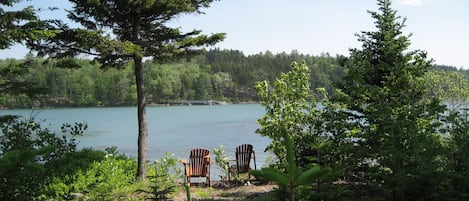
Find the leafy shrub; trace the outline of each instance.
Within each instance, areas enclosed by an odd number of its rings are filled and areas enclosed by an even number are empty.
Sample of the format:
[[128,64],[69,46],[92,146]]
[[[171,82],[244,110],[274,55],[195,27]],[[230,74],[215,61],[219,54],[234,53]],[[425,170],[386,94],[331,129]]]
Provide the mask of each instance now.
[[446,141],[446,148],[445,152],[446,156],[445,170],[443,178],[445,178],[444,182],[440,182],[440,188],[437,196],[440,200],[444,199],[451,200],[469,200],[469,182],[467,179],[469,175],[469,109],[464,109],[460,111],[451,112],[446,119],[446,128],[441,131],[447,136]]
[[149,174],[150,181],[151,183],[150,190],[139,190],[147,193],[151,195],[148,199],[153,200],[169,200],[169,194],[173,193],[175,187],[178,180],[182,178],[182,169],[177,166],[180,162],[179,160],[175,158],[174,154],[171,154],[165,151],[165,156],[159,160],[156,160],[152,165]]
[[[310,195],[312,191],[305,195],[299,194],[298,189],[304,189],[313,183],[330,175],[331,168],[321,168],[317,163],[324,165],[326,161],[330,163],[328,151],[324,150],[331,142],[328,134],[326,134],[322,117],[324,113],[318,105],[319,101],[317,95],[321,94],[324,101],[327,96],[324,89],[317,89],[318,94],[313,94],[310,88],[309,72],[305,62],[298,63],[294,62],[291,66],[291,71],[284,74],[270,86],[268,81],[260,82],[256,85],[256,89],[261,100],[261,105],[265,107],[267,112],[262,118],[258,120],[261,128],[256,132],[263,136],[267,136],[273,139],[266,150],[272,151],[279,160],[279,165],[268,168],[263,168],[258,171],[250,171],[254,176],[272,181],[278,184],[277,197],[283,199],[295,200],[300,195],[302,200]],[[323,106],[327,102],[322,102]]]
[[[229,174],[228,169],[228,163],[229,161],[224,150],[224,148],[221,144],[219,148],[215,148],[214,147],[213,152],[215,155],[215,163],[222,171],[223,175],[219,175],[221,180],[227,179],[226,178],[226,174],[227,176]],[[223,176],[224,174],[225,176]]]
[[312,167],[300,173],[300,169],[297,167],[295,153],[292,138],[288,132],[288,130],[284,130],[282,133],[284,137],[282,142],[286,148],[287,154],[286,152],[287,157],[286,158],[288,165],[285,171],[273,168],[263,168],[260,170],[251,170],[250,173],[255,176],[259,178],[263,178],[276,183],[279,185],[281,191],[289,194],[289,200],[294,201],[297,193],[297,188],[310,184],[327,175],[331,170],[330,168],[320,168],[319,165],[312,165]]
[[[74,152],[76,148],[76,144],[73,137],[82,133],[83,129],[87,129],[85,124],[79,124],[64,126],[63,135],[60,136],[46,128],[42,128],[41,125],[32,118],[22,120],[17,117],[8,116],[10,117],[1,119],[0,126],[1,133],[0,138],[0,166],[2,166],[0,173],[0,200],[31,200],[41,194],[40,189],[51,178],[54,171],[48,168],[50,164],[55,163],[68,153]],[[71,135],[71,137],[67,139],[66,134]]]
[[48,181],[47,185],[43,186],[42,190],[42,194],[39,198],[43,200],[47,198],[50,199],[54,198],[60,200],[69,197],[70,193],[74,192],[73,186],[75,181],[75,177],[76,173],[80,171],[84,171],[90,168],[91,164],[104,160],[106,155],[105,152],[91,149],[83,149],[76,152],[71,152],[64,155],[61,159],[47,165],[47,169],[50,173],[50,175],[54,175]]
[[38,196],[38,200],[69,200],[77,197],[77,194],[80,198],[92,200],[113,200],[120,196],[126,196],[134,191],[135,187],[134,179],[136,172],[136,163],[133,159],[129,159],[116,153],[116,148],[105,148],[106,152],[89,149],[83,149],[77,152],[72,152],[65,155],[62,159],[51,165],[56,172],[46,185],[42,189],[42,195]]
[[118,194],[124,191],[127,186],[135,181],[136,169],[136,162],[131,159],[125,159],[108,155],[104,160],[92,163],[88,170],[79,170],[73,177],[74,182],[71,185],[74,192],[87,193],[92,198],[106,197],[110,194]]
[[[321,125],[316,125],[321,116],[322,112],[318,106],[319,99],[313,93],[310,88],[309,72],[305,62],[295,63],[291,63],[291,71],[281,75],[281,77],[271,84],[267,81],[257,83],[256,88],[262,106],[266,108],[266,113],[258,122],[261,128],[256,131],[259,135],[270,137],[272,140],[266,149],[273,153],[279,161],[278,167],[284,169],[288,165],[286,161],[286,149],[284,143],[282,143],[283,138],[282,129],[287,129],[292,138],[297,162],[301,167],[307,167],[310,161],[308,158],[315,153],[315,150],[309,146],[309,143],[325,137]],[[319,94],[326,91],[318,90]]]

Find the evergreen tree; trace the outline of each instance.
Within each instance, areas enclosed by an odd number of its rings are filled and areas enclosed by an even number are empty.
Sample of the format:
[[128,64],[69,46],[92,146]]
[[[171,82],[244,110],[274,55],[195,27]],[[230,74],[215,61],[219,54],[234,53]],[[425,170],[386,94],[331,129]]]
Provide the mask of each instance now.
[[[37,11],[31,6],[18,10],[7,11],[3,8],[11,7],[15,4],[21,2],[21,0],[4,0],[0,2],[0,28],[1,32],[0,37],[0,49],[6,49],[15,44],[29,44],[35,41],[47,38],[53,36],[56,32],[52,30],[47,30],[51,22],[49,21],[40,20],[37,15]],[[31,95],[42,92],[40,87],[39,89],[35,83],[27,82],[20,77],[26,73],[27,73],[30,63],[25,63],[13,62],[8,67],[0,67],[0,94],[10,93],[19,94],[24,93]]]
[[342,92],[341,101],[347,105],[346,112],[351,123],[350,134],[357,144],[355,151],[356,163],[364,168],[365,175],[362,181],[368,184],[371,189],[376,188],[387,200],[429,200],[435,191],[438,178],[434,174],[438,166],[438,157],[440,145],[439,136],[436,131],[437,116],[443,109],[437,100],[426,101],[424,94],[424,75],[431,62],[426,59],[426,53],[422,51],[407,51],[410,44],[409,36],[404,36],[402,32],[405,20],[396,15],[396,11],[391,10],[391,0],[378,0],[379,12],[368,11],[376,21],[376,31],[365,31],[358,35],[359,40],[362,44],[362,49],[350,49],[351,57],[345,64],[348,71],[340,88]]
[[[72,20],[81,24],[84,28],[71,29],[66,25],[59,25],[60,33],[52,39],[36,44],[35,48],[42,55],[48,54],[55,57],[62,57],[75,56],[83,53],[94,55],[96,60],[102,64],[104,68],[121,66],[128,61],[132,61],[134,65],[135,81],[137,89],[138,125],[138,166],[137,177],[142,180],[147,174],[146,162],[147,158],[147,143],[148,133],[145,108],[146,104],[146,98],[144,93],[143,70],[143,65],[142,61],[144,57],[151,57],[159,62],[176,57],[191,55],[200,51],[197,47],[214,44],[224,38],[224,34],[202,35],[199,29],[184,34],[179,28],[169,27],[167,23],[182,14],[201,13],[200,9],[209,7],[213,0],[196,0],[192,1],[178,0],[161,1],[149,0],[137,0],[133,1],[123,0],[106,0],[102,1],[88,0],[70,0],[74,5],[68,16]],[[111,30],[112,34],[107,33],[103,30]]]

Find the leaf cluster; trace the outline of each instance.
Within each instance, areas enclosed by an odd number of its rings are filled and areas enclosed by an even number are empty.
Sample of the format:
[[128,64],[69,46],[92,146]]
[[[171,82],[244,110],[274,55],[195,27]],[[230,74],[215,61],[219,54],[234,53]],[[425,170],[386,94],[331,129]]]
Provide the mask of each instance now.
[[262,127],[256,132],[263,136],[267,136],[273,140],[267,149],[274,153],[279,158],[282,164],[286,161],[286,156],[285,145],[281,143],[284,138],[283,134],[284,130],[288,130],[293,137],[295,142],[300,142],[298,139],[307,133],[309,117],[314,114],[316,99],[311,95],[309,78],[308,73],[308,69],[305,63],[293,63],[291,66],[292,70],[282,75],[281,78],[275,81],[272,89],[267,81],[259,82],[256,87],[261,104],[266,110],[266,115],[257,121]]
[[262,127],[256,132],[262,135],[270,137],[272,141],[268,148],[268,150],[273,152],[279,159],[280,169],[271,167],[260,170],[249,171],[254,176],[272,181],[276,183],[288,192],[290,200],[295,200],[296,189],[300,187],[309,185],[326,176],[332,170],[329,168],[322,168],[318,165],[313,163],[304,166],[300,166],[299,160],[311,160],[311,155],[306,154],[310,148],[311,143],[319,140],[320,136],[310,132],[312,127],[311,122],[312,116],[318,114],[316,110],[316,106],[318,99],[313,96],[310,88],[309,73],[305,62],[300,63],[292,63],[290,72],[284,74],[270,87],[267,81],[261,82],[256,86],[261,103],[266,109],[266,115],[257,121]]
[[284,130],[283,135],[284,137],[283,142],[286,147],[287,157],[287,168],[283,171],[275,168],[271,168],[267,167],[260,170],[251,170],[250,173],[258,178],[266,179],[269,181],[275,182],[277,184],[282,188],[287,189],[289,194],[290,200],[295,201],[296,188],[303,186],[316,182],[320,179],[325,177],[332,170],[329,168],[321,168],[317,165],[314,165],[301,173],[297,165],[293,141],[290,135],[287,130]]
[[46,184],[52,176],[58,173],[61,166],[57,166],[58,161],[64,158],[67,154],[75,151],[76,145],[74,138],[70,139],[64,135],[59,136],[47,129],[41,127],[40,123],[30,119],[22,120],[18,118],[11,118],[7,121],[0,122],[1,135],[0,136],[0,180],[2,181],[0,185],[0,199],[5,200],[30,200],[40,195],[42,186]]
[[24,43],[28,44],[33,42],[51,37],[55,35],[56,31],[48,29],[53,22],[52,20],[41,20],[37,15],[37,11],[33,6],[28,6],[20,10],[10,10],[6,7],[10,7],[23,0],[6,0],[0,2],[0,30],[3,32],[0,36],[0,49],[5,49],[11,46],[16,43]]
[[59,32],[56,36],[47,40],[41,41],[33,46],[41,55],[50,55],[54,57],[70,57],[82,54],[93,55],[95,59],[105,67],[116,67],[121,66],[128,60],[140,59],[144,57],[152,57],[157,61],[163,61],[193,54],[200,51],[196,47],[207,45],[212,45],[224,38],[224,34],[202,35],[200,29],[184,33],[178,28],[173,28],[167,25],[169,21],[183,14],[200,13],[200,9],[208,7],[213,0],[185,1],[159,1],[149,0],[127,1],[101,1],[87,0],[85,1],[71,1],[74,5],[72,10],[68,11],[68,17],[73,21],[81,24],[84,28],[70,28],[67,24],[57,23],[56,28]]
[[140,192],[144,192],[150,195],[147,199],[152,200],[170,200],[170,196],[175,190],[177,183],[178,179],[182,178],[182,169],[177,166],[180,161],[175,158],[174,154],[172,154],[165,152],[164,157],[156,161],[152,164],[152,168],[149,174],[149,178],[151,183],[150,190],[139,190]]

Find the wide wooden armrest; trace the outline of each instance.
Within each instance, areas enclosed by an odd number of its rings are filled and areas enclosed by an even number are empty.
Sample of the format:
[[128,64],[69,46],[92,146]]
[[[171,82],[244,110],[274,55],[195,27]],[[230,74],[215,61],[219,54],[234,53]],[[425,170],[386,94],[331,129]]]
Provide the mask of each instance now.
[[183,159],[180,161],[185,165],[190,163],[186,160],[184,159]]
[[210,155],[206,155],[208,156],[204,156],[205,161],[211,164],[212,163],[214,163],[213,159],[212,161]]

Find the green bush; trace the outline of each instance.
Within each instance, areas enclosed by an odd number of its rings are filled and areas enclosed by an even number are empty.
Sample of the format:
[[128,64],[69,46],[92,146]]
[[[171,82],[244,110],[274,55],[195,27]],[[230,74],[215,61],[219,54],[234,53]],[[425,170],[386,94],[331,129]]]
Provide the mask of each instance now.
[[283,195],[278,195],[285,198],[288,197],[290,201],[294,201],[298,193],[297,189],[318,181],[326,176],[330,173],[331,169],[329,168],[320,168],[320,165],[312,164],[310,168],[306,169],[305,171],[301,171],[297,165],[296,160],[295,152],[291,135],[285,128],[282,133],[284,137],[282,142],[286,149],[286,154],[287,166],[285,171],[273,168],[263,168],[260,170],[251,170],[250,173],[258,178],[263,178],[268,180],[274,182],[280,186],[279,191],[284,192]]
[[265,107],[266,113],[258,122],[261,127],[255,132],[262,136],[266,136],[272,139],[266,150],[274,153],[279,161],[279,166],[282,170],[288,165],[286,161],[286,149],[284,143],[282,143],[283,138],[282,129],[287,129],[294,143],[294,150],[297,155],[296,161],[305,167],[307,164],[307,158],[312,151],[308,145],[308,143],[321,137],[321,131],[313,129],[312,121],[321,114],[317,107],[318,99],[312,92],[310,88],[309,72],[305,62],[295,63],[291,63],[291,71],[281,75],[281,77],[271,84],[267,81],[257,83],[256,88],[260,100],[260,104]]
[[72,187],[75,181],[75,177],[76,173],[80,171],[84,171],[90,168],[93,163],[100,162],[104,160],[106,155],[105,152],[91,149],[83,149],[76,152],[71,152],[64,155],[61,159],[47,165],[47,169],[50,175],[53,175],[43,187],[41,191],[42,193],[39,199],[43,199],[47,198],[50,199],[54,198],[60,200],[69,197],[70,193],[74,191],[73,187]]
[[134,160],[126,159],[121,159],[110,156],[102,161],[93,163],[89,169],[85,171],[81,171],[77,172],[74,176],[74,182],[72,185],[74,192],[89,192],[90,196],[93,197],[104,195],[111,193],[118,193],[123,191],[123,188],[134,182],[136,173],[136,163]]
[[151,196],[146,198],[149,200],[169,200],[169,195],[175,191],[176,183],[177,185],[178,180],[182,178],[182,169],[177,165],[180,164],[180,160],[178,159],[172,154],[165,152],[165,156],[161,159],[157,160],[152,164],[149,172],[149,176],[151,184],[149,185],[150,190],[144,190],[142,189],[139,191],[147,193]]
[[[57,200],[72,199],[74,196],[79,195],[89,200],[106,199],[112,200],[119,196],[127,196],[127,194],[133,192],[132,188],[135,180],[136,171],[136,162],[132,159],[128,159],[118,156],[107,155],[101,159],[99,157],[104,154],[104,152],[88,150],[84,150],[75,155],[81,155],[85,153],[91,153],[89,160],[87,159],[81,160],[68,164],[75,164],[79,166],[83,166],[83,168],[77,168],[70,174],[61,175],[53,178],[48,185],[44,187],[43,192],[45,193],[39,198],[42,200]],[[99,159],[91,163],[92,158]]]
[[[31,200],[41,194],[41,189],[50,179],[53,175],[55,169],[49,169],[49,165],[57,162],[68,153],[74,152],[76,148],[76,144],[73,137],[80,134],[87,127],[83,124],[75,124],[75,126],[68,125],[64,125],[63,133],[62,137],[46,128],[42,128],[40,124],[32,119],[21,119],[9,116],[8,118],[2,118],[0,125],[1,134],[0,137],[0,200]],[[71,135],[71,138],[67,138],[66,135]]]
[[446,148],[445,153],[446,158],[444,175],[442,177],[444,182],[440,182],[440,186],[437,197],[441,200],[443,199],[452,200],[469,200],[469,182],[467,179],[469,176],[469,112],[468,108],[462,110],[449,113],[446,119],[446,127],[442,130],[446,138]]
[[[330,168],[321,168],[316,163],[321,149],[328,144],[326,140],[321,134],[320,129],[313,124],[316,117],[320,117],[321,111],[317,110],[318,99],[311,93],[308,72],[308,68],[305,62],[300,63],[292,63],[290,72],[284,74],[273,83],[273,87],[270,87],[267,81],[261,82],[256,85],[256,89],[261,100],[261,105],[266,108],[267,114],[258,121],[261,127],[257,132],[262,135],[270,137],[272,140],[269,145],[268,150],[273,152],[280,160],[279,168],[263,168],[259,170],[250,171],[250,173],[258,178],[263,178],[276,183],[279,185],[278,196],[284,198],[291,200],[298,198],[298,189],[311,184],[328,175],[331,170]],[[313,142],[318,142],[314,147]],[[312,156],[312,152],[318,153]]]
[[215,163],[221,170],[223,175],[219,175],[221,180],[228,179],[225,177],[227,177],[229,173],[228,170],[229,161],[227,156],[226,155],[224,148],[221,144],[219,148],[215,148],[214,147],[213,152],[215,155]]
[[87,125],[78,123],[74,125],[66,124],[62,126],[62,135],[52,132],[46,128],[42,128],[40,123],[30,119],[9,118],[1,122],[0,149],[0,200],[59,200],[72,199],[72,195],[81,195],[92,200],[107,198],[113,199],[117,195],[133,192],[132,186],[136,172],[136,162],[116,154],[115,148],[107,149],[108,154],[102,151],[87,149],[76,151],[77,146],[74,137],[83,133]]

